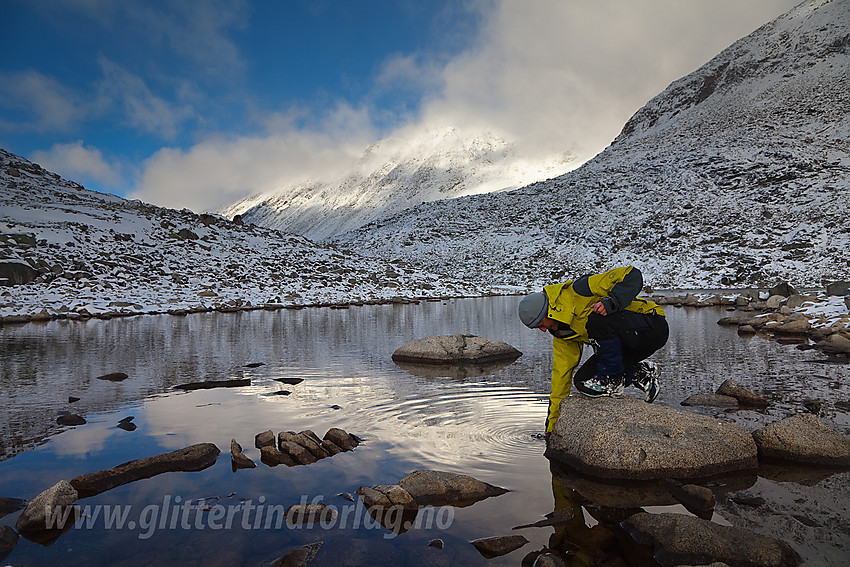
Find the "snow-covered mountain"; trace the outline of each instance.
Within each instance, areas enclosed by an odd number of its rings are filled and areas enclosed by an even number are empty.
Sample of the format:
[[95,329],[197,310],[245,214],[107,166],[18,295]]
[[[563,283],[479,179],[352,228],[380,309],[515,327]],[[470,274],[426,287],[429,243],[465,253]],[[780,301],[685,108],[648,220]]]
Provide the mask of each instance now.
[[529,160],[518,155],[513,145],[493,133],[467,134],[452,126],[386,138],[367,148],[363,155],[343,176],[331,181],[310,181],[282,188],[273,192],[254,195],[221,210],[221,214],[229,218],[240,215],[243,221],[302,235],[317,241],[355,229],[367,223],[425,202],[462,196],[516,188],[566,172],[572,159],[568,154],[556,155],[543,162]]
[[513,191],[424,204],[341,235],[331,241],[347,249],[398,260],[474,282],[512,284],[532,287],[621,264],[640,265],[649,284],[661,286],[725,287],[770,284],[783,278],[802,286],[820,284],[822,280],[847,279],[850,272],[850,0],[809,0],[730,46],[698,70],[676,81],[637,112],[607,149],[575,171]]
[[173,210],[90,191],[13,154],[0,149],[0,287],[0,316],[21,316],[48,319],[58,317],[110,316],[169,311],[180,313],[193,310],[233,310],[249,307],[362,302],[402,298],[479,295],[489,289],[414,269],[401,262],[390,263],[362,257],[267,228],[237,224],[219,216]]

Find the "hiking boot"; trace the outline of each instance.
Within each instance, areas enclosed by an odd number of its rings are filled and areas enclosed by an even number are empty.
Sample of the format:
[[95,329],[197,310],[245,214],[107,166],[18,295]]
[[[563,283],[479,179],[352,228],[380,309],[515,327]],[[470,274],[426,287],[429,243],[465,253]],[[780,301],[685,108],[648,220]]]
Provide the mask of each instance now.
[[658,379],[660,375],[660,369],[656,363],[645,361],[637,364],[635,368],[632,380],[633,385],[645,392],[645,402],[652,403],[657,397],[660,390]]
[[597,375],[583,382],[576,382],[576,387],[580,393],[590,397],[594,397],[609,396],[613,397],[622,395],[625,383],[625,373],[620,373],[613,375]]

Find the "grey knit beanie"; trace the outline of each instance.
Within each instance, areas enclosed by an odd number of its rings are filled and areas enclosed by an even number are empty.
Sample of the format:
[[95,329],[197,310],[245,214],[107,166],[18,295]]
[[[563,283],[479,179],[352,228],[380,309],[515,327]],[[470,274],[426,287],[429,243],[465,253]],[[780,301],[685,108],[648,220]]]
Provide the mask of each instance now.
[[526,326],[533,329],[538,328],[548,311],[548,299],[543,292],[536,292],[526,296],[519,302],[518,313],[521,320]]

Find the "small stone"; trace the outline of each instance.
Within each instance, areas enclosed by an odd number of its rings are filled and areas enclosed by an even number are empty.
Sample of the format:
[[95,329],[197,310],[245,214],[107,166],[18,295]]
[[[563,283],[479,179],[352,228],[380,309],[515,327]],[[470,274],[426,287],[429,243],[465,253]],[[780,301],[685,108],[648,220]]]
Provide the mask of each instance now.
[[87,423],[84,418],[76,414],[67,414],[61,416],[56,420],[57,424],[65,426],[76,426],[83,425]]
[[100,380],[117,382],[122,381],[128,378],[128,374],[121,372],[115,372],[96,377],[96,379]]

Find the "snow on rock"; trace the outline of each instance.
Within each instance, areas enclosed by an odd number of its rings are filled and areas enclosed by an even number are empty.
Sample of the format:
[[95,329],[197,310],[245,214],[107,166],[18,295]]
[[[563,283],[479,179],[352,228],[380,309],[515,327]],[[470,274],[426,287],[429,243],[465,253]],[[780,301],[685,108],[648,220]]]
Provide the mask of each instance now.
[[425,297],[480,295],[494,290],[491,286],[471,285],[454,278],[430,274],[401,262],[387,262],[362,257],[272,229],[234,223],[220,216],[173,210],[90,191],[13,154],[0,150],[0,266],[10,266],[23,278],[16,282],[0,273],[0,314],[7,322],[25,319],[75,318],[93,316],[109,317],[123,314],[217,310],[360,302]]
[[470,281],[510,284],[530,288],[618,265],[640,265],[648,284],[658,287],[716,288],[772,285],[782,279],[805,287],[819,286],[822,280],[847,280],[850,273],[850,88],[850,1],[810,0],[738,41],[699,69],[674,83],[639,110],[609,147],[582,167],[556,178],[511,191],[422,204],[328,240],[338,245],[386,259],[403,260],[435,272],[446,271]]

